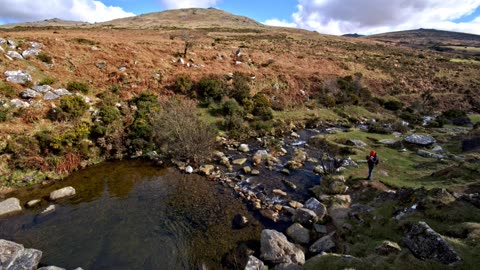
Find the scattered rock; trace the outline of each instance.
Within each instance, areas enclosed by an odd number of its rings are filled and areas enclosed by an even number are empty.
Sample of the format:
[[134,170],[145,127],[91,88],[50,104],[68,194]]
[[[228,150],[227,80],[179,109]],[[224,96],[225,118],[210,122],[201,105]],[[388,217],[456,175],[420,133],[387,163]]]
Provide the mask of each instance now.
[[48,267],[43,267],[36,269],[39,270],[64,270],[66,269],[55,266],[46,266]]
[[236,165],[240,165],[240,166],[245,164],[247,160],[246,158],[240,158],[242,159],[237,159],[232,161],[232,164]]
[[325,171],[324,170],[323,166],[319,165],[315,167],[313,171],[318,174],[324,174]]
[[213,165],[203,165],[199,168],[199,172],[204,175],[211,175],[215,168]]
[[32,48],[36,49],[40,49],[44,46],[41,43],[33,41],[29,42],[26,43]]
[[188,165],[185,169],[185,173],[190,174],[194,173],[193,172],[193,167],[189,165],[189,167]]
[[271,191],[276,195],[281,196],[282,196],[286,197],[287,195],[288,194],[284,191],[279,189],[275,189]]
[[4,74],[6,78],[7,81],[9,82],[21,84],[25,84],[27,82],[32,80],[32,76],[25,71],[19,70],[16,71],[5,71]]
[[294,243],[301,244],[307,244],[311,241],[310,240],[309,230],[305,228],[300,224],[299,223],[295,223],[289,227],[286,232],[287,235],[292,239]]
[[250,151],[249,146],[246,144],[240,144],[239,148],[238,146],[238,151],[243,152],[245,153]]
[[47,101],[55,100],[59,98],[60,98],[60,96],[50,91],[48,91],[44,96],[44,100]]
[[387,256],[394,253],[399,253],[401,250],[400,246],[397,243],[389,241],[383,241],[383,243],[375,248],[376,253],[383,256]]
[[53,91],[53,88],[51,86],[47,85],[39,85],[32,87],[33,90],[39,93],[47,93],[49,91]]
[[288,241],[285,235],[277,231],[265,229],[261,234],[261,258],[270,263],[274,264],[287,263],[291,263],[303,265],[305,262],[305,256],[303,251],[292,243]]
[[246,174],[250,174],[252,170],[251,167],[247,166],[246,166],[242,168],[243,172]]
[[402,141],[398,140],[387,139],[383,139],[378,141],[378,143],[379,143],[392,148],[402,148],[403,146]]
[[250,255],[247,263],[244,270],[262,270],[266,269],[264,263],[260,260],[254,256],[252,255]]
[[318,224],[314,224],[314,229],[317,233],[326,234],[327,232],[327,227],[324,225]]
[[72,93],[66,89],[62,88],[61,89],[57,89],[53,91],[53,93],[61,97],[63,96],[67,96],[72,95]]
[[19,199],[15,198],[11,197],[13,198],[9,198],[0,202],[0,216],[11,214],[17,212],[22,211],[22,207],[21,207]]
[[39,96],[41,94],[31,89],[26,89],[26,90],[20,93],[20,97],[23,99],[32,99]]
[[333,240],[333,235],[336,233],[334,232],[331,233],[319,239],[313,244],[310,246],[309,251],[316,254],[323,252],[327,252],[333,250],[336,246],[335,242]]
[[56,190],[52,192],[51,192],[49,197],[52,201],[68,197],[74,196],[76,193],[75,189],[73,187],[69,186],[61,189]]
[[436,144],[436,139],[431,136],[427,135],[420,135],[414,134],[405,138],[404,141],[408,143],[423,146],[429,146],[434,144],[435,142]]
[[42,256],[42,252],[38,250],[32,249],[25,249],[24,246],[13,242],[1,239],[0,242],[0,269],[20,269],[18,270],[26,269],[36,269],[39,262]]
[[234,229],[241,229],[247,226],[249,222],[249,221],[245,216],[238,214],[234,216],[232,223]]
[[103,70],[107,67],[107,65],[106,61],[102,60],[98,62],[94,65],[98,68],[98,69]]
[[34,48],[30,48],[22,52],[22,57],[26,59],[33,57],[38,55],[41,51],[42,50]]
[[255,169],[251,171],[251,175],[254,175],[255,176],[260,174],[260,171],[259,170],[255,170]]
[[424,222],[416,222],[406,234],[404,241],[405,245],[409,248],[416,257],[425,260],[433,260],[450,265],[461,261],[461,259],[453,249],[440,235]]
[[285,168],[281,170],[281,173],[285,175],[290,175],[290,171],[287,169]]
[[31,200],[27,202],[26,206],[29,208],[35,207],[37,205],[42,201],[39,199],[34,199],[36,200]]
[[15,51],[8,51],[7,54],[9,57],[21,60],[25,59],[22,56],[22,55]]
[[315,198],[311,197],[313,198],[311,198],[305,202],[305,208],[309,209],[315,212],[319,220],[323,220],[327,212],[327,209],[325,205],[320,202]]
[[11,106],[15,108],[27,108],[31,105],[29,103],[18,99],[12,99],[10,102]]
[[262,216],[275,222],[277,222],[279,217],[279,216],[278,212],[276,212],[270,209],[263,209],[259,211]]
[[289,203],[288,203],[291,207],[295,209],[302,208],[305,206],[301,203],[296,201],[289,201]]
[[423,157],[430,158],[439,159],[443,159],[444,157],[444,156],[439,154],[433,153],[430,152],[422,149],[418,149],[420,150],[417,150],[417,154]]
[[348,139],[350,140],[347,140],[346,144],[352,146],[361,147],[359,148],[363,148],[369,145],[366,144],[366,143],[360,140]]
[[299,223],[305,226],[310,226],[315,223],[317,222],[318,218],[314,211],[304,208],[300,208],[298,209],[297,209],[295,214],[293,218],[294,221]]
[[50,214],[56,211],[56,206],[52,204],[53,205],[49,205],[48,207],[41,211],[39,215],[41,216],[45,216]]

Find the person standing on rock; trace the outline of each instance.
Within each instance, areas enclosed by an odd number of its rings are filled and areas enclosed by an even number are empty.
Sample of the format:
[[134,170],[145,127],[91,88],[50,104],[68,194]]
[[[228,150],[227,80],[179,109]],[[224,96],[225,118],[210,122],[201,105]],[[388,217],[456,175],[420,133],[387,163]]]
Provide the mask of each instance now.
[[371,180],[372,176],[372,171],[373,173],[374,166],[379,164],[379,159],[377,156],[376,152],[373,149],[370,153],[370,155],[366,157],[368,165],[369,170],[369,174],[368,175],[367,180]]

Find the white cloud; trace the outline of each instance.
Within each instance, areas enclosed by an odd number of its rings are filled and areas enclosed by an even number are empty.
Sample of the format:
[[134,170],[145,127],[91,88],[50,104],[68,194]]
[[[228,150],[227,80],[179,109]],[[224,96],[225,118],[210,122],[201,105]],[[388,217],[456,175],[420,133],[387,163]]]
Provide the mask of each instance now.
[[0,22],[8,22],[35,21],[54,18],[69,20],[93,22],[101,22],[123,17],[134,16],[135,14],[124,11],[122,8],[113,6],[107,6],[100,1],[90,0],[44,0],[40,1],[24,0],[0,0]]
[[263,23],[263,24],[273,26],[286,27],[290,27],[292,28],[297,27],[297,24],[292,22],[289,22],[285,20],[279,20],[275,18],[274,19],[270,19],[264,22]]
[[407,0],[365,0],[361,1],[355,0],[298,0],[297,11],[293,14],[291,23],[284,21],[297,27],[317,31],[321,33],[334,34],[356,33],[367,34],[422,28],[431,28],[480,34],[480,17],[468,22],[456,23],[455,20],[471,14],[480,6],[480,0]]
[[168,9],[193,8],[206,8],[214,6],[220,0],[160,0],[161,3]]

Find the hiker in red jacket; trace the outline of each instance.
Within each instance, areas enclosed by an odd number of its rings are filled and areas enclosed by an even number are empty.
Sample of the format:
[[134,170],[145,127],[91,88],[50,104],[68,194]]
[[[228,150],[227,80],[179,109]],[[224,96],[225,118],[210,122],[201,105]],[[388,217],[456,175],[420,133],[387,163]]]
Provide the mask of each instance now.
[[370,155],[366,157],[368,165],[369,170],[369,174],[368,175],[367,180],[371,180],[372,176],[372,173],[375,165],[378,165],[379,161],[379,159],[377,156],[376,152],[372,150],[370,153]]

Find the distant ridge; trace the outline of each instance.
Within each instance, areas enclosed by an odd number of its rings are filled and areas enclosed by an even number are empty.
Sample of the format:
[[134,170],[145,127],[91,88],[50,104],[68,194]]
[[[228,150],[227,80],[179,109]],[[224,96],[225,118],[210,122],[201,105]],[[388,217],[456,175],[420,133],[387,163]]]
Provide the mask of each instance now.
[[73,21],[65,20],[57,18],[51,18],[53,19],[48,19],[41,21],[32,22],[18,23],[0,25],[0,28],[6,28],[31,27],[63,27],[67,28],[80,27],[88,27],[92,25],[91,23],[85,22]]
[[467,33],[448,31],[432,29],[427,29],[419,28],[421,29],[392,32],[373,35],[367,37],[377,39],[382,38],[405,39],[410,39],[415,38],[420,39],[443,40],[450,40],[473,41],[480,41],[480,35],[478,35]]
[[345,34],[341,36],[345,37],[349,37],[356,38],[363,37],[366,35],[356,34],[358,33],[355,33],[351,34]]

